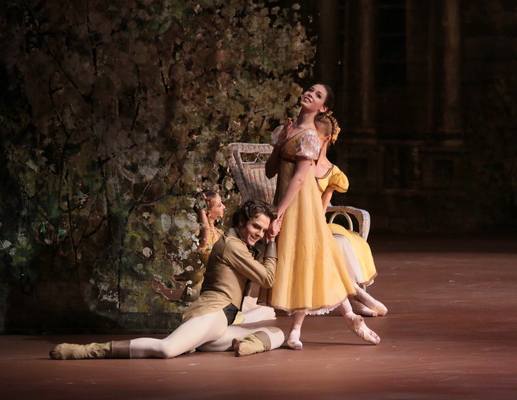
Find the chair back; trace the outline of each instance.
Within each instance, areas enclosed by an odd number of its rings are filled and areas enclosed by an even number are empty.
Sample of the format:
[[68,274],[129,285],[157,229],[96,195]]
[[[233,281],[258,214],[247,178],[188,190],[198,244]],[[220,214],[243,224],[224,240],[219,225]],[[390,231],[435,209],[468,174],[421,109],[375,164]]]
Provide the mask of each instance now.
[[276,176],[271,179],[267,178],[265,174],[265,164],[273,149],[271,145],[267,144],[251,143],[232,143],[228,145],[228,160],[231,171],[244,202],[250,199],[259,199],[269,203],[273,203],[276,187]]
[[[228,152],[227,156],[231,172],[244,201],[251,199],[257,199],[265,201],[272,204],[274,200],[277,178],[268,179],[265,174],[265,164],[274,147],[268,144],[250,143],[232,143],[228,145]],[[366,240],[368,236],[370,228],[370,216],[368,211],[348,206],[331,206],[327,208],[326,213],[332,213],[329,222],[333,222],[336,216],[341,215],[345,217],[349,230],[354,230],[354,224],[351,215],[356,220],[357,232]]]

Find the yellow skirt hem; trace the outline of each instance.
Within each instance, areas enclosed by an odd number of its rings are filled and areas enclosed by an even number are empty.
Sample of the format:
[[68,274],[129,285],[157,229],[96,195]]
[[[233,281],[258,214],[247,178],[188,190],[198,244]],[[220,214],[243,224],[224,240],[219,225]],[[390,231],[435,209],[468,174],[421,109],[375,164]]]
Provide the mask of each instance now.
[[273,305],[268,303],[269,306],[279,310],[285,311],[290,316],[295,313],[302,312],[308,315],[324,315],[329,313],[341,305],[345,301],[351,297],[353,297],[357,294],[355,293],[347,295],[344,299],[333,305],[314,308],[303,308],[290,309]]
[[375,273],[370,279],[364,282],[357,282],[358,285],[362,285],[369,286],[374,283],[375,278],[378,276],[378,273]]

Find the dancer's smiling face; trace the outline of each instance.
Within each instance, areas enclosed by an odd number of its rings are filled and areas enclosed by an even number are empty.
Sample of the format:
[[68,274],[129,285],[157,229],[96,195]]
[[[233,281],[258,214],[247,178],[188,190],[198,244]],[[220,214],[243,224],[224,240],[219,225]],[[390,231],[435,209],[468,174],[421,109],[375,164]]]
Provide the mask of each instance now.
[[250,219],[247,223],[242,222],[238,227],[237,230],[240,237],[247,245],[253,246],[264,236],[267,231],[269,227],[270,222],[270,218],[264,214],[259,214],[254,217]]
[[221,197],[217,192],[213,198],[209,200],[209,206],[208,211],[210,216],[215,219],[220,218],[222,218],[224,214],[224,211],[226,208],[222,201]]
[[327,91],[325,87],[321,84],[317,84],[312,86],[306,91],[302,95],[300,104],[308,111],[316,111],[320,113],[327,112],[328,108],[325,103],[327,96]]

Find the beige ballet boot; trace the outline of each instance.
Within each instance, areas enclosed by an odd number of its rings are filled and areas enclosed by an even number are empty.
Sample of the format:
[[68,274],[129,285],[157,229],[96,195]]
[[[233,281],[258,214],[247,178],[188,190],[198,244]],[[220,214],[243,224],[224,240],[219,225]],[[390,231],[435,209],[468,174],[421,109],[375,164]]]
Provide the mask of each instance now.
[[258,331],[253,334],[249,335],[241,340],[235,338],[232,342],[232,346],[236,357],[245,356],[263,352],[271,350],[271,342],[269,337],[267,333],[262,331]]
[[92,359],[111,358],[129,358],[129,340],[125,341],[117,341],[101,343],[92,343],[85,345],[62,343],[58,345],[50,351],[49,355],[51,359],[60,360]]
[[122,341],[112,341],[111,343],[112,347],[111,356],[110,358],[115,359],[129,359],[130,357],[130,340],[126,340]]

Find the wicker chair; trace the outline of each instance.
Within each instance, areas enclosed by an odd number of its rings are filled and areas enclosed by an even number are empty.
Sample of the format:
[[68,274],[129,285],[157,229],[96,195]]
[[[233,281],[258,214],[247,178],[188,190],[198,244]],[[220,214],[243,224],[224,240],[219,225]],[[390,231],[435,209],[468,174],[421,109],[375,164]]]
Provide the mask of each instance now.
[[[276,186],[276,175],[273,179],[268,179],[265,174],[265,164],[273,148],[270,144],[237,143],[231,143],[228,147],[228,159],[230,168],[235,181],[244,201],[251,199],[260,199],[270,203],[273,202]],[[348,224],[348,229],[354,230],[358,233],[366,240],[368,236],[370,228],[370,216],[367,211],[353,207],[347,206],[329,206],[326,213],[330,215],[328,222],[334,222],[335,218],[342,215]]]

